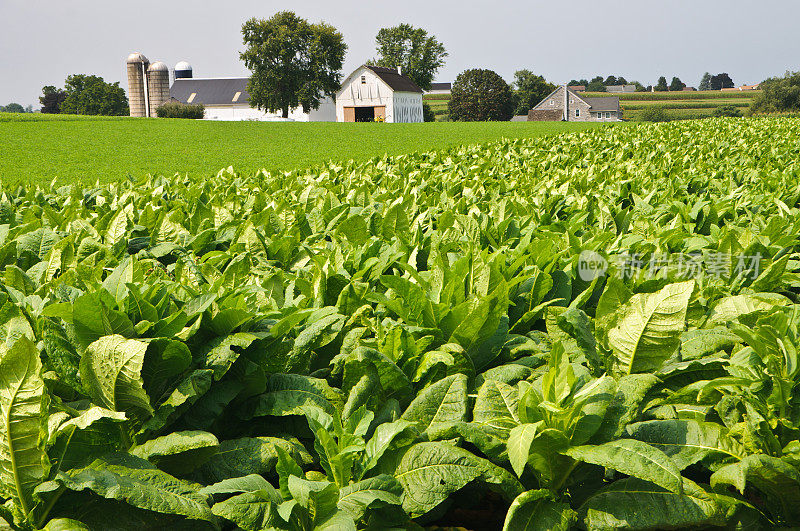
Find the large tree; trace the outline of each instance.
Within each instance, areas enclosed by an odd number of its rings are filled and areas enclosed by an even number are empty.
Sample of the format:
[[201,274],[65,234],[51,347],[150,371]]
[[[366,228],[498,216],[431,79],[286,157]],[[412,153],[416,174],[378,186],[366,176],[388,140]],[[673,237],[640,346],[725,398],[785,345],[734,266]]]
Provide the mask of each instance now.
[[734,88],[734,83],[730,77],[727,73],[721,73],[711,77],[710,84],[711,90],[720,90],[726,88]]
[[800,72],[787,72],[783,77],[777,78],[770,78],[761,83],[761,91],[752,101],[750,111],[756,114],[782,112],[800,112]]
[[60,106],[60,113],[65,114],[124,116],[129,114],[128,100],[124,89],[119,86],[119,82],[109,83],[105,82],[103,78],[98,76],[82,74],[68,76],[65,83],[65,90],[66,96]]
[[5,106],[0,106],[0,112],[15,113],[26,113],[25,108],[21,104],[12,102]]
[[658,92],[665,92],[669,90],[669,88],[667,84],[666,77],[663,76],[659,77],[659,78],[654,90]]
[[401,68],[402,72],[424,90],[429,90],[437,72],[444,64],[444,60],[448,55],[443,44],[425,30],[421,28],[416,28],[408,24],[401,24],[395,27],[379,29],[376,39],[378,56],[369,62],[373,65],[392,68]]
[[686,86],[686,84],[681,81],[679,77],[673,77],[673,78],[670,84],[669,89],[671,91],[682,91]]
[[289,11],[283,11],[266,20],[253,18],[244,23],[242,29],[243,39],[246,49],[239,55],[252,73],[248,86],[251,106],[270,112],[280,112],[287,119],[291,108],[301,107],[305,113],[318,108],[325,96],[334,96],[340,86],[342,66],[347,48],[341,33],[333,27],[323,22],[313,24]]
[[554,84],[550,83],[543,77],[535,74],[529,70],[523,69],[515,73],[515,79],[513,84],[516,100],[516,107],[515,114],[520,115],[527,115],[529,110],[541,101],[557,87]]
[[510,87],[495,71],[483,69],[473,69],[462,72],[452,85],[451,98],[448,105],[450,118],[454,121],[509,121],[513,115],[514,109],[514,98]]
[[702,77],[702,78],[698,87],[698,90],[703,91],[710,90],[711,88],[711,74],[707,71]]
[[44,95],[39,97],[40,104],[42,105],[41,110],[42,113],[51,114],[60,114],[61,106],[67,95],[65,91],[54,86],[45,86],[42,91]]

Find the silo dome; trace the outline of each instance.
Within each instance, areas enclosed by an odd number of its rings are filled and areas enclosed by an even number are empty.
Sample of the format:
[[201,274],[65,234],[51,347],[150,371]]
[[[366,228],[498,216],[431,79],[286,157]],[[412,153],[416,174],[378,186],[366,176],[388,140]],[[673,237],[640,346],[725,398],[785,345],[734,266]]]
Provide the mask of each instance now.
[[148,72],[161,71],[168,71],[168,68],[166,64],[160,61],[151,64],[148,69]]
[[192,67],[187,61],[181,61],[176,64],[175,69],[175,79],[193,78],[193,71]]
[[148,59],[142,54],[138,52],[134,52],[136,53],[131,53],[128,57],[126,62],[129,64],[138,63],[149,63]]

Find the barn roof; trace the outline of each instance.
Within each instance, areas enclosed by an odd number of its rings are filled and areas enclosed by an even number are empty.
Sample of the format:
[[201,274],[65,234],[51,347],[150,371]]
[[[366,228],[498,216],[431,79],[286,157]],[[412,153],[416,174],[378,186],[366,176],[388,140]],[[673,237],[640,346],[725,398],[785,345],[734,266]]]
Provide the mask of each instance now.
[[[240,104],[246,104],[249,100],[247,89],[249,78],[194,78],[176,79],[170,89],[170,96],[183,103],[203,104],[207,105]],[[194,92],[195,96],[190,103],[188,100]],[[241,94],[233,101],[237,93]]]
[[390,68],[365,65],[365,66],[374,73],[393,90],[399,92],[410,92],[423,93],[423,90],[408,77],[397,72],[394,68]]
[[451,90],[452,88],[452,84],[450,83],[432,83],[431,86],[431,91],[436,90]]

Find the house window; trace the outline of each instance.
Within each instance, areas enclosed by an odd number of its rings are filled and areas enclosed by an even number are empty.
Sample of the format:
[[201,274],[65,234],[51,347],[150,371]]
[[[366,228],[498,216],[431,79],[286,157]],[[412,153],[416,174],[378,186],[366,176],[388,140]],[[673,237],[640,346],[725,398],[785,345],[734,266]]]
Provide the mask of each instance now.
[[550,101],[550,105],[553,106],[555,102],[555,101],[551,99]]
[[570,104],[574,104],[574,99],[572,98],[570,98]]
[[580,109],[575,109],[575,117],[580,117]]
[[609,112],[606,113],[606,118],[611,118],[611,113]]
[[361,77],[361,82],[362,84],[366,84],[366,77],[367,76],[363,75]]

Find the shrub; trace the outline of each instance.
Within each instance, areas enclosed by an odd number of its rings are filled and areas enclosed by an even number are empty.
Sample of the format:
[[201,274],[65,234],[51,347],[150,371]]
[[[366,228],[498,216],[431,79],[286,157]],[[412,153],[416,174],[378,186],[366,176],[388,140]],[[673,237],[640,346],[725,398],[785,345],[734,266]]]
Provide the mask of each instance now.
[[727,105],[716,108],[713,113],[713,116],[718,117],[741,117],[742,113],[740,109],[732,105]]
[[486,69],[473,69],[462,72],[456,79],[452,88],[451,98],[449,102],[449,113],[452,121],[509,121],[513,115],[514,109],[514,97],[510,87],[496,72]]
[[186,104],[176,101],[170,101],[163,104],[156,109],[156,113],[159,118],[172,118],[195,119],[204,119],[205,108],[203,104]]
[[639,121],[654,122],[667,122],[672,119],[669,113],[665,109],[658,107],[653,106],[642,111],[639,116]]
[[772,78],[765,81],[761,84],[761,91],[754,99],[751,104],[750,113],[755,114],[777,113],[796,112],[800,111],[800,72],[788,72],[781,78]]
[[424,122],[434,122],[436,114],[428,103],[423,102],[423,116]]

